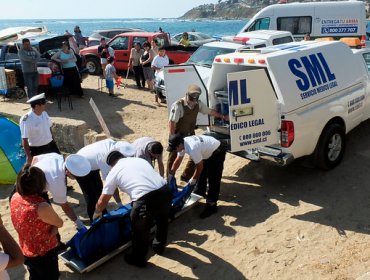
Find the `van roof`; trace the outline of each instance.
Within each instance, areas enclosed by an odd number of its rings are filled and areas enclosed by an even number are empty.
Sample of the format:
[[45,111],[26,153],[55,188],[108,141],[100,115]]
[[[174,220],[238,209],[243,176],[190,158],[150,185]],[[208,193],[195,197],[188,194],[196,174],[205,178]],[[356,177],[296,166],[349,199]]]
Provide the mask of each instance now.
[[291,32],[287,31],[267,30],[255,30],[257,31],[242,32],[234,36],[237,37],[246,37],[256,39],[262,39],[267,40],[272,38],[272,37],[291,36],[292,36]]
[[298,2],[282,4],[275,4],[268,6],[263,9],[267,10],[272,9],[276,11],[278,10],[282,10],[295,9],[298,7],[302,7],[302,9],[320,6],[321,7],[333,8],[334,5],[347,6],[349,6],[353,7],[354,5],[363,6],[363,1],[327,1],[325,2]]

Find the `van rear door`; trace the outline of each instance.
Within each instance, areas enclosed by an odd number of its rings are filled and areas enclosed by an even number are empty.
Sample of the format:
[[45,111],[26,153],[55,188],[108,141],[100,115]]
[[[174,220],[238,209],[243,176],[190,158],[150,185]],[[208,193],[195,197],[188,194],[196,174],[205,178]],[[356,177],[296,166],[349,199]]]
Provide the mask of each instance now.
[[237,152],[263,146],[275,144],[279,143],[279,122],[278,101],[269,79],[264,69],[229,73],[228,72],[227,77],[229,100],[230,135],[231,141],[231,152]]
[[[164,81],[166,89],[166,94],[168,113],[169,115],[173,103],[186,95],[187,89],[189,85],[193,84],[197,85],[201,88],[202,92],[199,99],[208,106],[208,92],[194,64],[190,64],[188,65],[173,65],[165,66],[163,71],[164,77]],[[209,116],[202,114],[198,114],[197,119],[197,125],[204,126],[209,126],[210,124]]]

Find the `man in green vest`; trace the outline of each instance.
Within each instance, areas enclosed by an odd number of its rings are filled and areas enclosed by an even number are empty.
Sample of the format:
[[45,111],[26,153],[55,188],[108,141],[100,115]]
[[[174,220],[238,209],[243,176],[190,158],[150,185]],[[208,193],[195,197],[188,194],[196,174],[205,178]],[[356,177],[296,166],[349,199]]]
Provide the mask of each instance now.
[[[201,90],[199,86],[193,84],[188,86],[187,92],[184,97],[173,103],[171,107],[168,125],[169,127],[169,137],[178,133],[185,137],[195,134],[196,121],[198,113],[205,114],[228,121],[228,117],[221,114],[216,111],[211,109],[199,99],[201,92]],[[186,182],[190,180],[194,172],[194,163],[190,158],[180,178],[181,180]],[[178,153],[169,146],[167,150],[169,153],[167,164],[167,178]]]

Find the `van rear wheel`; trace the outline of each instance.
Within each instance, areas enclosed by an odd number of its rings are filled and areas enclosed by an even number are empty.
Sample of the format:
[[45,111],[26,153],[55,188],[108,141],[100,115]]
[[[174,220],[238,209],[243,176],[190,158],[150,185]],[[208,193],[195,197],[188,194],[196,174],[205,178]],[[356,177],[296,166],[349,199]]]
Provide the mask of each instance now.
[[345,148],[345,130],[340,124],[334,123],[326,127],[322,133],[315,151],[315,165],[320,168],[328,170],[333,168],[340,164],[344,154]]

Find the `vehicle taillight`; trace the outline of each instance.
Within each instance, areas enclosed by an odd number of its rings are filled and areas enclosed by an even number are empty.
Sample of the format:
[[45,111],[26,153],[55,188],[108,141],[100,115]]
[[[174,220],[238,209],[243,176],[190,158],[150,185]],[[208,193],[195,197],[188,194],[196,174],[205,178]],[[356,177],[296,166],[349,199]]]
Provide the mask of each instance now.
[[281,146],[286,148],[291,146],[294,141],[294,124],[292,121],[282,120],[281,125],[281,136],[280,134],[281,142]]
[[367,36],[363,35],[361,37],[361,48],[366,48],[366,37]]
[[243,43],[244,45],[248,40],[249,42],[250,38],[242,37],[234,37],[233,40],[235,42]]

